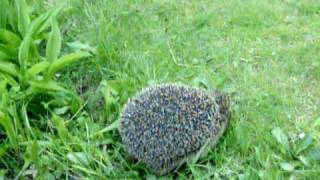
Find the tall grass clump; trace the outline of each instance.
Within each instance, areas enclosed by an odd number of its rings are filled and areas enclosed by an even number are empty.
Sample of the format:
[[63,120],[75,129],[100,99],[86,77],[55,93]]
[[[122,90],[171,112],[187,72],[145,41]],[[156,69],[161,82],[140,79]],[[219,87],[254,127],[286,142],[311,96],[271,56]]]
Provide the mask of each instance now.
[[[13,2],[5,0],[0,2],[1,6],[0,31],[0,169],[6,169],[12,173],[18,175],[14,171],[23,164],[22,169],[27,168],[30,162],[34,163],[36,170],[39,166],[38,151],[38,146],[37,138],[41,132],[40,130],[46,128],[41,124],[40,119],[58,111],[62,113],[70,111],[75,112],[79,107],[81,102],[75,93],[58,83],[56,79],[56,72],[71,63],[89,56],[89,53],[80,51],[64,55],[60,55],[61,47],[61,35],[56,17],[62,7],[57,7],[50,9],[45,13],[35,17],[30,17],[28,6],[24,0],[16,0]],[[45,45],[45,50],[40,48]],[[19,159],[13,161],[10,159]]]

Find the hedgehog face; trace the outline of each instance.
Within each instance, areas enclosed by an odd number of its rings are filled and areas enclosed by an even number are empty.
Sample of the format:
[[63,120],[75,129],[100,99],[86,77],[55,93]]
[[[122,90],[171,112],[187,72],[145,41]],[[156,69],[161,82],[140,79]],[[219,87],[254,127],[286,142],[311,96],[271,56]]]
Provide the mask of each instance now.
[[216,99],[203,90],[177,85],[171,85],[169,84],[148,88],[140,93],[128,102],[121,115],[120,133],[123,141],[129,153],[144,163],[154,172],[158,174],[164,174],[175,168],[184,159],[193,153],[198,152],[206,142],[211,139],[215,139],[225,129],[221,129],[222,125],[228,123],[222,117],[220,105],[225,105],[223,97],[216,95]]

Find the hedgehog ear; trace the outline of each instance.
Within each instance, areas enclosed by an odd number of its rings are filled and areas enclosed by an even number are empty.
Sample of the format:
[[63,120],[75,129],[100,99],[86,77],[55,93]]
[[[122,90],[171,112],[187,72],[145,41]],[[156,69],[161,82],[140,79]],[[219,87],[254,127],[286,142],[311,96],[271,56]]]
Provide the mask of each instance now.
[[230,104],[230,100],[228,96],[226,95],[222,95],[222,107],[224,107],[224,108],[229,110]]
[[224,106],[228,107],[229,105],[229,97],[226,95],[222,93],[217,90],[214,90],[212,93],[213,96],[218,104]]
[[230,106],[230,100],[228,96],[226,95],[222,95],[221,108],[221,113],[225,114],[228,121],[231,117]]
[[223,101],[223,97],[224,95],[218,91],[217,90],[213,90],[211,93],[212,96],[215,100],[218,105],[220,105],[224,102],[221,101]]
[[230,101],[228,96],[216,90],[213,90],[212,93],[211,93],[215,100],[217,104],[220,108],[220,112],[223,114],[227,114],[228,117],[229,115],[228,116],[229,112],[229,109]]

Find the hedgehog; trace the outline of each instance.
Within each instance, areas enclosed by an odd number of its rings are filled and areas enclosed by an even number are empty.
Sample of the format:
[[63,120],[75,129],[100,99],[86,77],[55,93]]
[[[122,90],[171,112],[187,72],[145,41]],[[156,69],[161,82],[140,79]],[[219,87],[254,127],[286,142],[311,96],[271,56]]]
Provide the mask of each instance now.
[[211,91],[206,90],[179,84],[162,84],[146,88],[130,99],[124,107],[120,116],[120,125],[119,130],[122,141],[129,154],[140,162],[143,162],[152,173],[159,175],[164,175],[177,168],[196,155],[205,156],[210,148],[214,146],[222,135],[226,128],[230,119],[229,100],[227,96],[215,90]]

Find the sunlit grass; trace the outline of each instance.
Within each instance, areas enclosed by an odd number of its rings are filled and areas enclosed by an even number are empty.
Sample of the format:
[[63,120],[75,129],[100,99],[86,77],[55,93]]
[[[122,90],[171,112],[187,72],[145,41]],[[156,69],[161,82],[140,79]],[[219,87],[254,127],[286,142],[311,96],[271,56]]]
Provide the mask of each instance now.
[[[209,152],[208,156],[193,164],[186,164],[177,171],[163,178],[200,179],[210,178],[223,179],[274,179],[303,178],[316,179],[320,174],[320,98],[320,4],[317,0],[287,1],[268,0],[260,1],[249,0],[211,1],[207,0],[193,1],[111,1],[98,0],[93,2],[81,0],[68,0],[58,19],[62,36],[62,55],[79,50],[91,52],[94,56],[85,61],[77,62],[58,73],[59,82],[76,91],[84,102],[77,112],[58,117],[46,116],[37,120],[32,131],[36,136],[38,147],[30,145],[26,153],[18,151],[8,151],[12,146],[0,126],[0,177],[13,177],[21,171],[21,176],[32,176],[39,169],[38,175],[49,179],[87,177],[94,179],[155,178],[143,165],[130,158],[123,147],[117,130],[102,131],[117,120],[120,112],[127,99],[145,86],[165,82],[179,82],[209,89],[216,88],[230,95],[232,102],[232,116],[231,123],[225,135],[217,146]],[[33,15],[40,14],[62,1],[37,1],[29,4]],[[32,156],[32,148],[38,148],[40,161],[22,168],[24,156]],[[17,145],[23,149],[28,145],[26,141]]]

